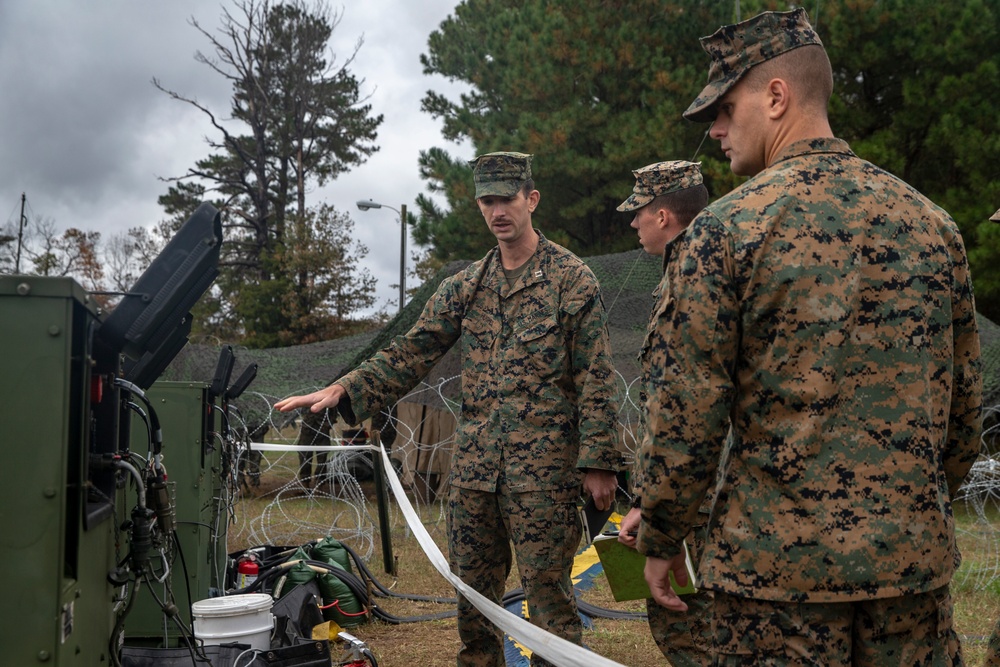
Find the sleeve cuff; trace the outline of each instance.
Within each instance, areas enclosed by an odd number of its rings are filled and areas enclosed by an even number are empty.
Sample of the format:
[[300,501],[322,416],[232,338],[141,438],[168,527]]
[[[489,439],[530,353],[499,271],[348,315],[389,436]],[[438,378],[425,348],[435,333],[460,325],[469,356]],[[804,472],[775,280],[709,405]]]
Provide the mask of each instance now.
[[353,409],[350,394],[346,393],[342,399],[337,403],[337,410],[340,416],[348,425],[355,426],[357,425],[359,421]]

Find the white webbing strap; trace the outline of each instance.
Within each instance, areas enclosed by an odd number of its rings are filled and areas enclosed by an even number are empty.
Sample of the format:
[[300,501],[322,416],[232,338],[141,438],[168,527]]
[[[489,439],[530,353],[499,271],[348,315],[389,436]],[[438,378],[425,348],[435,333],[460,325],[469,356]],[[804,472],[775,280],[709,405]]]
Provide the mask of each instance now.
[[624,667],[618,663],[603,657],[535,626],[526,620],[493,603],[461,581],[449,568],[447,561],[429,534],[409,501],[384,448],[380,447],[385,471],[394,495],[410,529],[430,561],[442,576],[464,596],[485,616],[498,627],[522,645],[559,667]]

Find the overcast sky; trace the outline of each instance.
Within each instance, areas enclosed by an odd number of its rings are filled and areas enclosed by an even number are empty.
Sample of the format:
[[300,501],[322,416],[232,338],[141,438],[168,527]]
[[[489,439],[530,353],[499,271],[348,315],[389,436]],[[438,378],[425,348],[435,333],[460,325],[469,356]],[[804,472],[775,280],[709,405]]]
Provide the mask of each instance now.
[[[105,237],[133,226],[149,226],[164,217],[155,200],[168,188],[159,178],[179,175],[209,152],[203,138],[213,132],[205,116],[188,105],[171,99],[151,85],[151,78],[224,114],[232,92],[221,77],[193,59],[197,50],[211,55],[211,45],[188,21],[192,17],[213,33],[220,25],[221,7],[233,4],[206,0],[1,0],[0,11],[0,224],[19,219],[21,193],[26,193],[30,215],[53,219],[58,227],[100,231]],[[318,192],[314,201],[327,201],[354,217],[357,236],[370,249],[364,265],[378,278],[378,305],[395,312],[399,274],[399,225],[395,212],[385,209],[360,212],[354,202],[369,198],[397,209],[403,204],[415,211],[415,198],[427,190],[417,171],[418,152],[438,145],[457,156],[472,158],[471,146],[448,143],[440,135],[440,122],[420,111],[420,100],[429,88],[457,97],[463,88],[440,77],[424,76],[419,60],[431,32],[453,11],[459,0],[354,0],[330,5],[343,14],[330,46],[341,59],[348,56],[360,36],[365,41],[351,69],[360,80],[376,114],[384,115],[377,142],[381,149],[365,163]]]

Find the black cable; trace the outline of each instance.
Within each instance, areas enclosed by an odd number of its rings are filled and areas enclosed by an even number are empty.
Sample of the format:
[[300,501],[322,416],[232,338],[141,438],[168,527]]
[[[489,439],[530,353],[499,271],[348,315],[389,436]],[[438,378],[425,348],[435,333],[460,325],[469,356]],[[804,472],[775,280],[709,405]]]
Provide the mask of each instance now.
[[365,656],[371,665],[371,667],[378,667],[378,663],[374,655],[370,649],[365,648],[358,651],[361,655]]
[[230,432],[231,426],[227,412],[213,402],[211,405],[214,411],[218,411],[221,416],[221,431],[218,433],[223,436]]
[[262,560],[262,568],[269,568],[284,562],[301,547],[293,547],[277,553],[272,554],[268,557]]
[[152,447],[152,433],[150,423],[146,413],[138,404],[132,401],[128,401],[127,406],[140,416],[146,428],[147,440],[150,450]]
[[[152,596],[163,613],[167,615],[177,626],[191,656],[192,664],[196,664],[199,662],[206,662],[211,664],[211,661],[197,642],[191,629],[187,627],[177,614],[168,613],[167,608],[167,603],[161,600],[157,594],[151,582],[150,582],[148,573],[143,575],[143,580]],[[195,643],[193,645],[191,639],[195,639]]]
[[[598,606],[581,599],[577,592],[576,599],[578,610],[591,617],[618,620],[646,620],[647,614],[640,612],[631,612],[609,609]],[[522,588],[515,588],[505,593],[501,600],[501,606],[505,607],[513,603],[525,600],[525,594]]]
[[640,612],[631,612],[615,610],[604,608],[582,600],[578,596],[577,601],[578,610],[591,617],[619,620],[647,620],[647,614]]
[[[175,529],[172,533],[177,553],[179,557],[184,578],[188,603],[187,607],[189,615],[191,612],[191,606],[194,602],[191,591],[190,584],[186,562],[183,552],[176,530]],[[193,625],[193,617],[189,619]]]
[[114,378],[114,385],[125,390],[141,400],[145,406],[149,416],[150,423],[149,427],[151,432],[151,441],[154,454],[160,454],[162,449],[162,433],[158,417],[152,405],[141,388],[134,384],[121,378]]
[[112,662],[115,667],[121,667],[121,662],[116,640],[122,633],[125,619],[129,614],[136,599],[138,582],[133,580],[133,585],[128,588],[127,598],[124,609],[117,619],[110,637],[108,646],[110,655]]
[[392,591],[384,586],[374,575],[355,551],[342,542],[341,544],[351,557],[358,569],[373,585],[381,597],[387,597],[417,601],[424,601],[445,604],[457,604],[457,598],[453,597],[439,597],[400,593]]
[[368,599],[368,593],[367,588],[362,580],[352,573],[339,567],[323,561],[309,560],[305,560],[304,563],[310,566],[324,569],[331,573],[343,582],[360,601],[364,601]]

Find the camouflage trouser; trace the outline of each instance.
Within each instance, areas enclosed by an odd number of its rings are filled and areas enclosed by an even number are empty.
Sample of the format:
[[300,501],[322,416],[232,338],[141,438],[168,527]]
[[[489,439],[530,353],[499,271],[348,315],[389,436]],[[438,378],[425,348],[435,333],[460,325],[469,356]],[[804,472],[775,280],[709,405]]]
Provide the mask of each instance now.
[[878,667],[896,665],[937,667],[963,665],[959,639],[953,627],[953,607],[949,590],[947,586],[927,593],[882,599],[840,603],[804,603],[776,602],[743,598],[715,592],[713,626],[716,639],[716,665],[725,666],[759,665],[845,665]]
[[[497,493],[475,491],[451,486],[449,493],[448,529],[450,567],[463,581],[490,600],[499,603],[505,591],[505,582],[512,566],[510,542],[514,544],[521,581],[526,596],[530,622],[578,645],[582,639],[582,624],[578,615],[571,579],[572,564],[582,531],[576,507],[576,493],[531,492],[510,494],[502,484]],[[462,644],[456,663],[461,667],[501,667],[505,665],[501,632],[460,594],[458,601],[458,630]],[[551,664],[533,655],[531,665],[535,667]]]
[[1000,667],[1000,618],[998,620],[989,641],[986,658],[984,662],[984,667]]
[[[299,433],[294,444],[300,446],[331,447],[331,429],[336,417],[326,409],[316,413],[307,410],[302,416]],[[326,475],[327,452],[320,450],[314,451],[302,451],[298,452],[299,463],[298,478],[303,485],[307,487],[320,483]],[[313,467],[313,460],[314,456],[316,461],[315,471]]]
[[[298,451],[299,462],[298,477],[303,485],[308,487],[321,482],[326,475],[325,469],[328,456],[326,452]],[[313,469],[313,458],[315,455],[315,469]]]
[[[662,607],[652,598],[647,599],[646,606],[650,631],[657,645],[673,667],[707,667],[711,665],[713,591],[701,589],[697,593],[684,596],[683,600],[688,606],[687,612],[677,612]],[[700,562],[705,546],[705,524],[694,527],[688,539],[690,557],[695,566]]]

